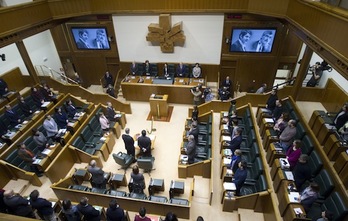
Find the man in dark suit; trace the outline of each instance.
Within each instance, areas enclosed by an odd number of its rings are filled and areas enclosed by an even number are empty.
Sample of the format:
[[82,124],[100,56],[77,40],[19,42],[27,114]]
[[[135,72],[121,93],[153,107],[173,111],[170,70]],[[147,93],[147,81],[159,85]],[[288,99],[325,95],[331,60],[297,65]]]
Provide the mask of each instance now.
[[60,107],[57,110],[56,108],[56,113],[54,114],[54,118],[57,124],[59,129],[66,129],[67,127],[68,122],[68,118],[65,112],[62,111]]
[[245,181],[247,177],[247,162],[243,160],[238,164],[239,167],[234,175],[234,180],[231,182],[235,183],[236,187],[236,195],[239,196],[240,194],[240,190],[242,186],[243,186]]
[[246,46],[245,44],[250,40],[252,33],[250,30],[241,30],[241,31],[239,35],[239,39],[232,44],[231,47],[231,51],[234,51],[239,52],[247,51]]
[[106,116],[109,121],[115,122],[120,119],[119,118],[119,117],[116,116],[116,112],[113,107],[111,103],[112,102],[107,102],[106,115]]
[[104,88],[105,88],[109,85],[114,85],[114,80],[112,75],[107,71],[106,72],[104,76],[104,82],[105,80]]
[[8,93],[8,86],[6,82],[2,79],[0,77],[0,97],[1,97],[7,93]]
[[10,211],[10,213],[13,213],[14,215],[31,218],[35,219],[36,218],[32,210],[28,200],[17,194],[16,193],[15,195],[13,190],[6,190],[4,193],[4,202],[8,207]]
[[348,103],[345,103],[342,108],[340,112],[338,113],[334,119],[334,123],[338,131],[348,120]]
[[198,140],[199,130],[197,126],[197,121],[193,121],[191,125],[191,127],[189,131],[188,132],[188,136],[191,135],[195,136],[194,137],[195,143],[198,144]]
[[231,152],[234,153],[236,149],[240,149],[240,146],[242,142],[242,138],[241,133],[242,133],[242,129],[238,127],[236,130],[236,131],[233,137],[232,137],[230,142],[229,143],[229,149],[231,149]]
[[6,105],[5,107],[6,107],[5,115],[8,120],[10,121],[10,125],[13,127],[16,126],[16,125],[21,123],[21,119],[19,117],[18,113],[13,110],[10,105]]
[[91,173],[92,177],[92,186],[99,188],[105,189],[106,187],[106,185],[104,177],[104,171],[100,168],[96,166],[96,161],[94,160],[93,159],[90,163],[90,164],[87,169],[88,172]]
[[127,149],[127,154],[133,156],[135,159],[135,154],[134,139],[129,135],[130,131],[130,129],[128,128],[125,129],[125,134],[122,135],[122,139],[123,139],[125,146],[126,151]]
[[77,206],[78,211],[83,215],[84,215],[84,220],[87,221],[99,221],[101,220],[100,211],[99,211],[93,207],[94,206],[88,204],[88,198],[86,197],[82,197],[79,204]]
[[144,130],[142,130],[141,135],[138,139],[138,145],[140,149],[140,151],[144,157],[150,157],[152,156],[151,151],[151,140],[150,138],[146,136],[146,131]]
[[31,107],[27,104],[22,96],[20,96],[19,99],[19,104],[18,102],[19,107],[25,116],[26,117],[28,117],[33,114],[33,111]]
[[110,220],[115,221],[123,221],[125,216],[124,211],[118,204],[116,199],[112,199],[109,204],[109,207],[106,212],[106,217],[108,221]]
[[187,77],[186,69],[186,65],[184,65],[181,61],[177,67],[176,72],[176,77]]
[[38,190],[33,190],[30,194],[30,204],[32,207],[33,208],[37,210],[38,214],[46,220],[52,221],[57,219],[55,215],[54,211],[52,207],[52,203],[47,200],[43,198],[39,198],[39,194]]
[[134,61],[133,61],[130,68],[130,72],[133,76],[137,75],[138,70],[138,66],[136,62]]
[[194,163],[194,158],[196,154],[196,145],[193,134],[188,136],[188,141],[187,145],[184,149],[186,154],[188,157],[188,163],[190,164]]

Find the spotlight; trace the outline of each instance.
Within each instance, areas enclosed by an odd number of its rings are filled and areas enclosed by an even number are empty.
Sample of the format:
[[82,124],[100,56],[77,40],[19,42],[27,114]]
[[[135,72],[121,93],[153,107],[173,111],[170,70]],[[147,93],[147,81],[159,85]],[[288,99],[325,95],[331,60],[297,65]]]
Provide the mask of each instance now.
[[6,59],[5,54],[1,54],[0,56],[2,61],[5,61]]

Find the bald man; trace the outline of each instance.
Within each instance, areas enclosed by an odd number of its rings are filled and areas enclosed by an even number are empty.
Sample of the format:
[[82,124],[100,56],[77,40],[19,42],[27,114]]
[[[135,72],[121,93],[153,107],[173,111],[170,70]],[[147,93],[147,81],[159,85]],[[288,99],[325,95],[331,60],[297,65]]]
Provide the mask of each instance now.
[[96,161],[94,160],[93,159],[90,163],[90,164],[87,169],[90,174],[91,172],[92,177],[91,182],[92,186],[98,188],[106,189],[106,185],[104,177],[104,172],[101,168],[96,166]]

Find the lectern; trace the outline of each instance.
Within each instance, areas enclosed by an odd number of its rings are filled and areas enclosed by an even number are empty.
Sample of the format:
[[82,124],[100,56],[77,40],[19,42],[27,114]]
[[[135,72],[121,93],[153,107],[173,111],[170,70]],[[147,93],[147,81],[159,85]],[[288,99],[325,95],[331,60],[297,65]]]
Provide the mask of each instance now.
[[150,112],[152,116],[155,116],[159,118],[162,117],[167,117],[168,115],[168,95],[151,95],[149,99],[150,105]]

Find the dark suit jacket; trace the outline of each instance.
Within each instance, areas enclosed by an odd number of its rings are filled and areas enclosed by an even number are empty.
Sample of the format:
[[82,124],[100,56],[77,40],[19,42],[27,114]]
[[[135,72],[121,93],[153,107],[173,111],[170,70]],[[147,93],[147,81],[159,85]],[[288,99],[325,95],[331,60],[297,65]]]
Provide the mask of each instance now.
[[197,126],[196,128],[191,130],[189,133],[189,135],[193,135],[195,140],[195,143],[198,144],[198,138],[199,130]]
[[75,115],[77,111],[75,106],[71,105],[67,105],[66,108],[68,116],[68,117],[73,118]]
[[194,158],[196,154],[196,145],[194,141],[191,141],[190,143],[189,141],[186,147],[186,153],[188,156],[188,162],[189,164],[194,163]]
[[27,103],[23,102],[20,102],[18,103],[19,107],[23,113],[26,117],[30,116],[33,112],[32,109]]
[[28,217],[29,214],[32,214],[32,210],[30,206],[28,204],[28,200],[19,195],[14,195],[13,197],[9,198],[4,198],[4,200],[5,204],[9,207],[11,211],[13,211],[15,215]]
[[227,87],[228,89],[227,90],[231,92],[232,85],[232,81],[230,80],[226,81],[226,79],[221,82],[221,87]]
[[118,207],[114,209],[109,207],[106,212],[106,215],[107,221],[123,221],[124,219],[124,210],[122,208]]
[[52,207],[52,203],[47,200],[42,198],[37,198],[39,199],[35,200],[36,201],[30,200],[30,205],[39,212],[39,214],[46,216],[47,215],[53,214],[53,212],[54,212]]
[[236,52],[240,51],[243,52],[243,50],[244,52],[243,47],[239,40],[236,41],[232,44],[231,49],[233,51],[238,51]]
[[7,93],[5,89],[9,87],[8,86],[6,82],[2,79],[0,79],[0,96],[1,96]]
[[33,91],[31,95],[34,101],[37,106],[37,107],[41,107],[41,101],[45,99],[45,98],[42,93],[38,90],[39,91],[34,92]]
[[176,72],[176,77],[187,77],[186,69],[186,65],[183,64],[181,68],[179,64],[177,67]]
[[5,112],[5,113],[6,118],[11,122],[9,123],[13,126],[16,126],[19,122],[18,123],[19,117],[19,116],[13,109],[12,112],[8,111]]
[[234,173],[234,178],[233,183],[235,183],[236,187],[236,194],[239,195],[240,190],[244,183],[247,177],[247,171],[245,167],[242,171],[242,169],[238,168],[235,174]]
[[237,173],[236,172],[239,167],[238,165],[239,163],[240,161],[241,163],[241,156],[237,156],[235,154],[232,158],[230,166],[230,169],[232,169],[233,173]]
[[[141,148],[142,156],[150,157],[152,156],[151,153],[151,141],[149,137],[145,136],[140,136],[138,139],[138,146]],[[144,148],[147,150],[144,152],[142,152],[142,148]]]
[[113,86],[114,82],[113,77],[110,73],[107,77],[106,73],[104,76],[105,84],[107,84],[103,86],[106,87],[110,84]]
[[77,207],[80,213],[84,215],[85,221],[100,221],[101,219],[100,212],[93,207],[93,206],[90,205],[82,206],[80,203]]
[[127,154],[134,156],[135,156],[135,153],[134,140],[131,136],[127,134],[123,134],[122,137],[123,140],[125,145],[125,149],[127,150]]
[[335,118],[336,122],[336,127],[338,131],[348,120],[348,112],[345,112],[345,113],[338,117],[339,113],[337,115]]
[[67,122],[68,118],[66,114],[63,111],[61,114],[57,113],[55,113],[54,118],[57,124],[59,129],[63,129],[67,128]]
[[273,114],[273,112],[276,106],[276,100],[278,100],[278,98],[277,94],[273,95],[271,94],[268,99],[266,103],[267,105],[267,109],[271,110]]
[[133,64],[131,64],[130,71],[132,75],[137,75],[138,69],[138,64],[135,63],[133,67]]
[[116,121],[115,117],[116,113],[113,108],[111,108],[107,107],[106,112],[106,116],[109,121]]
[[242,136],[240,135],[231,140],[229,147],[231,150],[233,154],[236,149],[240,149],[240,146],[242,142]]
[[102,184],[104,181],[104,171],[100,168],[96,166],[94,167],[89,166],[87,170],[88,170],[88,172],[92,174],[92,182],[96,184]]

